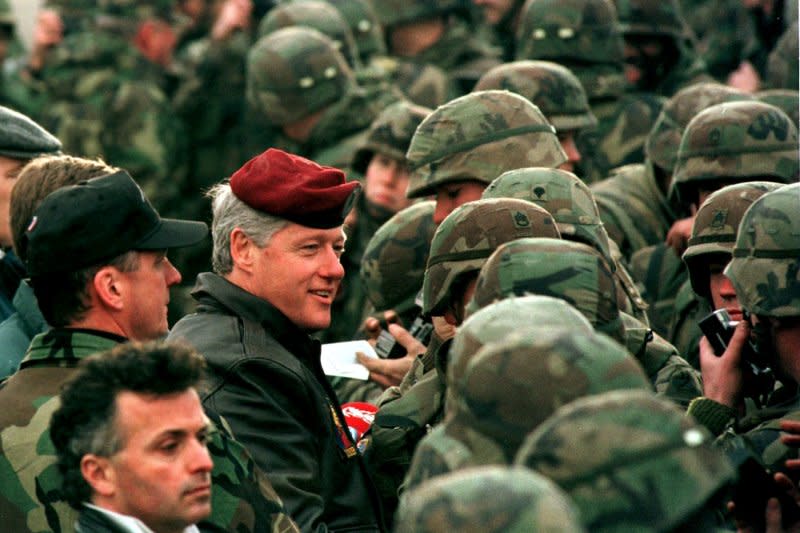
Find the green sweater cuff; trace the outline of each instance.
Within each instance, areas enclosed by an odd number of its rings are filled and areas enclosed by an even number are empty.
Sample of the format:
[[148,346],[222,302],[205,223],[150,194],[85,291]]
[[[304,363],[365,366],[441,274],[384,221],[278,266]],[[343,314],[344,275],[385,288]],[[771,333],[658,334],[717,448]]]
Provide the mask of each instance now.
[[698,397],[691,401],[687,410],[687,414],[692,415],[698,422],[706,427],[714,436],[718,436],[725,428],[736,416],[736,410],[727,406],[705,397]]

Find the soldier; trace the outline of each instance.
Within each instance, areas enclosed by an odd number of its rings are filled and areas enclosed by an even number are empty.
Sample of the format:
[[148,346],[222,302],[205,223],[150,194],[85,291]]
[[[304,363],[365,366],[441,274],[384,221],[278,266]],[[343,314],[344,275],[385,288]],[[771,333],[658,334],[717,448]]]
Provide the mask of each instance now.
[[500,246],[482,267],[468,311],[472,313],[498,299],[527,294],[539,294],[562,298],[582,312],[597,330],[610,336],[625,346],[636,357],[659,395],[686,407],[703,388],[696,372],[680,357],[675,348],[631,316],[620,312],[616,304],[616,286],[608,265],[598,252],[583,244],[551,239],[519,239]]
[[[449,215],[437,229],[432,241],[423,283],[423,314],[442,318],[455,327],[463,321],[465,306],[470,297],[478,271],[485,260],[497,246],[512,239],[528,236],[545,236],[558,238],[559,234],[551,215],[541,208],[528,202],[514,199],[487,199],[464,204]],[[376,473],[382,496],[388,508],[393,508],[397,494],[397,488],[402,480],[422,429],[441,420],[442,395],[444,388],[443,376],[433,371],[437,366],[446,367],[447,351],[443,345],[448,339],[434,335],[429,345],[417,351],[410,350],[406,358],[409,383],[386,391],[378,403],[380,408],[372,427],[372,441],[368,458]],[[382,365],[373,365],[383,374]]]
[[[510,464],[527,434],[536,428],[559,407],[577,398],[613,390],[626,389],[652,390],[650,383],[637,361],[619,344],[602,334],[577,332],[565,327],[537,324],[483,345],[466,363],[453,361],[448,374],[448,389],[443,422],[422,439],[417,447],[403,487],[404,491],[413,490],[426,480],[454,471],[487,464]],[[456,367],[464,372],[458,378],[454,377]]]
[[551,479],[568,493],[579,510],[582,523],[589,531],[695,532],[712,531],[722,526],[716,514],[724,504],[725,491],[737,477],[734,468],[712,445],[712,438],[706,430],[671,404],[640,391],[613,391],[603,394],[579,399],[561,408],[526,439],[515,461]]
[[798,24],[792,24],[788,28],[773,49],[768,58],[765,82],[768,88],[785,88],[794,90],[798,90],[798,64],[799,60],[798,47]]
[[280,29],[258,40],[249,51],[247,66],[247,98],[250,111],[260,123],[251,124],[253,128],[279,129],[282,137],[265,139],[263,133],[253,129],[254,136],[250,141],[255,153],[259,153],[266,146],[281,147],[328,166],[347,168],[357,147],[363,142],[368,127],[382,109],[400,97],[390,91],[369,92],[358,85],[351,69],[330,38],[311,28],[296,26]]
[[525,0],[472,0],[473,4],[482,10],[484,23],[493,29],[494,37],[500,45],[503,51],[502,58],[505,62],[511,62],[515,57],[516,47],[515,36],[519,26],[521,11]]
[[[13,237],[10,225],[10,199],[20,171],[26,163],[38,156],[58,153],[61,149],[60,141],[28,117],[9,108],[0,106],[0,172],[0,320],[4,320],[14,313],[15,307],[12,300],[25,274],[24,266],[12,249]],[[0,368],[0,378],[7,376],[15,370],[15,364],[10,368],[4,364]]]
[[699,81],[712,81],[705,72],[705,66],[695,53],[693,35],[683,18],[678,0],[615,0],[625,43],[625,73],[628,84],[636,90],[658,94],[669,99],[678,89]]
[[585,92],[578,79],[566,68],[555,63],[542,61],[517,61],[495,67],[482,76],[473,90],[508,90],[524,97],[536,105],[554,127],[562,147],[567,155],[568,161],[559,167],[572,173],[579,166],[582,156],[576,144],[576,139],[584,129],[594,128],[598,123],[589,106]]
[[487,533],[499,533],[515,531],[547,531],[555,533],[581,533],[583,529],[571,502],[555,485],[544,477],[523,469],[506,469],[488,466],[483,468],[475,468],[441,477],[423,485],[407,496],[398,514],[397,533],[447,533],[453,531],[464,531],[471,528]]
[[624,164],[641,162],[644,158],[642,148],[645,138],[663,103],[659,97],[625,95],[626,85],[623,70],[623,40],[615,6],[610,0],[535,0],[527,2],[523,8],[517,40],[517,60],[536,59],[558,62],[572,71],[584,87],[590,106],[599,123],[597,129],[584,131],[577,140],[579,150],[584,156],[581,170],[577,173],[589,184],[605,177],[610,169]]
[[[75,512],[68,508],[61,490],[61,481],[47,428],[62,384],[74,374],[78,361],[96,352],[107,350],[126,340],[153,340],[167,333],[166,305],[169,299],[169,287],[180,281],[180,275],[165,256],[165,248],[190,245],[202,239],[208,231],[204,223],[160,218],[137,184],[122,170],[52,192],[35,211],[27,230],[27,268],[43,316],[54,328],[35,336],[18,372],[8,379],[0,391],[0,402],[3,406],[0,430],[2,476],[0,506],[4,527],[20,532],[73,531]],[[260,527],[270,527],[272,513],[282,514],[282,506],[264,477],[257,474],[253,463],[242,446],[232,439],[220,423],[220,430],[209,444],[214,461],[212,499],[218,503],[207,521],[209,530],[243,529],[258,532]],[[283,524],[288,518],[283,514],[274,524]]]
[[732,284],[722,273],[730,260],[738,228],[746,209],[760,196],[782,185],[771,182],[746,182],[725,187],[710,195],[702,204],[696,215],[687,249],[682,258],[688,271],[688,279],[676,295],[675,314],[670,331],[670,338],[691,365],[699,370],[699,341],[703,335],[697,323],[713,310],[726,309],[733,320],[742,320],[742,313]]
[[483,193],[483,198],[510,197],[524,199],[540,205],[553,215],[563,239],[587,244],[600,252],[613,271],[618,289],[618,307],[622,310],[648,325],[647,306],[621,260],[621,256],[615,243],[610,240],[601,220],[597,206],[588,187],[574,174],[558,169],[524,168],[506,172],[494,180]]
[[459,94],[467,94],[482,74],[500,63],[498,53],[473,35],[464,17],[465,5],[459,0],[373,0],[374,7],[385,32],[389,54],[412,60],[420,64],[430,64],[440,68],[453,80]]
[[517,168],[536,166],[554,168],[564,163],[567,158],[557,139],[553,126],[549,124],[538,108],[521,96],[505,91],[490,90],[471,93],[439,107],[420,124],[411,141],[407,155],[412,172],[407,194],[410,199],[436,194],[436,209],[433,219],[438,225],[457,207],[468,201],[479,199],[486,186],[503,172]]
[[[796,385],[800,379],[797,368],[800,327],[800,265],[796,251],[800,243],[800,213],[797,208],[800,197],[800,184],[791,184],[767,193],[755,200],[745,213],[740,225],[731,259],[723,273],[732,282],[740,305],[745,314],[737,326],[725,352],[717,356],[706,338],[700,341],[700,360],[704,383],[704,397],[694,400],[687,411],[716,435],[721,435],[719,444],[734,457],[740,456],[743,450],[752,450],[764,466],[773,472],[783,471],[785,459],[796,457],[796,450],[780,442],[779,418],[798,419]],[[744,355],[748,337],[752,338],[755,354],[772,369],[777,378],[787,386],[773,394],[765,408],[747,417],[737,420],[742,404],[743,368],[746,362],[754,360],[752,355]]]

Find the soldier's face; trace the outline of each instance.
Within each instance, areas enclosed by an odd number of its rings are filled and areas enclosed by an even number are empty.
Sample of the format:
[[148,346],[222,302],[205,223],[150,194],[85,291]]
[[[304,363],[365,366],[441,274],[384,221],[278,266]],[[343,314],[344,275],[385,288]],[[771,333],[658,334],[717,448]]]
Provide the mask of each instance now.
[[365,196],[370,203],[394,213],[410,205],[411,201],[406,198],[406,191],[408,187],[409,177],[408,169],[403,162],[381,154],[377,153],[371,159],[366,171],[365,182]]
[[12,245],[12,237],[10,225],[10,203],[11,193],[16,180],[17,176],[23,165],[23,162],[18,160],[0,156],[0,246],[7,247]]
[[575,142],[575,131],[558,132],[558,139],[568,158],[566,162],[560,165],[559,168],[570,172],[575,172],[575,167],[582,159],[581,154]]
[[487,24],[493,26],[499,23],[509,12],[514,6],[515,0],[473,0],[473,4],[483,9],[482,10],[484,19]]
[[723,272],[728,263],[727,259],[719,258],[713,258],[709,264],[709,289],[711,296],[714,309],[726,309],[730,315],[732,320],[741,320],[743,315],[740,307],[735,289],[729,278],[724,275]]
[[163,396],[144,395],[128,391],[120,392],[116,399],[115,427],[122,443],[122,449],[110,457],[96,459],[106,474],[105,478],[94,483],[91,475],[84,474],[94,490],[93,503],[103,508],[138,518],[154,531],[179,531],[207,517],[211,511],[211,470],[213,465],[206,446],[208,422],[195,389],[188,389],[184,392]]
[[436,194],[436,204],[433,219],[435,224],[439,224],[452,212],[460,206],[468,202],[480,199],[486,186],[484,183],[476,180],[469,180],[444,184],[437,189]]
[[273,305],[298,327],[309,332],[329,327],[331,319],[331,308],[344,274],[340,259],[344,246],[344,235],[340,227],[329,229],[316,229],[291,223],[273,235],[265,247],[254,250],[253,277],[254,282],[248,290]]

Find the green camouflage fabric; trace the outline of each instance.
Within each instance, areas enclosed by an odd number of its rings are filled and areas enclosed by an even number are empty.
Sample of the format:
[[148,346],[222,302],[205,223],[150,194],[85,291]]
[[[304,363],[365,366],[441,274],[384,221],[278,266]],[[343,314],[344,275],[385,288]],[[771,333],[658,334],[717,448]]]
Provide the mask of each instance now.
[[16,20],[12,9],[10,4],[8,0],[0,0],[0,25],[7,26],[11,26],[12,28],[16,26]]
[[396,25],[419,21],[463,10],[464,3],[459,0],[372,0],[375,11],[381,24],[386,28]]
[[280,4],[270,9],[258,24],[257,34],[258,38],[266,36],[280,29],[288,27],[301,26],[313,28],[331,39],[332,44],[346,59],[351,68],[356,68],[360,63],[359,52],[351,29],[347,22],[336,7],[324,1],[319,0],[295,0],[287,3]]
[[508,90],[524,97],[536,105],[558,132],[574,131],[596,126],[598,121],[590,109],[586,94],[578,78],[567,68],[549,61],[532,61],[528,60],[506,63],[489,70],[479,79],[473,91],[492,90]]
[[387,78],[411,101],[419,105],[433,109],[460,95],[454,83],[442,69],[433,65],[421,64],[395,57],[385,56],[373,56],[365,68],[367,75],[370,70],[374,70],[377,76],[383,76]]
[[[500,464],[510,464],[527,434],[544,422],[556,409],[578,398],[612,390],[633,389],[652,391],[650,383],[640,366],[625,348],[603,334],[577,332],[561,327],[518,335],[512,334],[504,340],[484,345],[470,360],[461,379],[450,381],[443,425],[424,438],[417,447],[404,486],[405,490],[412,490],[427,479],[472,466],[496,463],[499,455]],[[457,454],[447,449],[452,445]]]
[[735,241],[738,228],[745,211],[755,200],[767,192],[779,188],[780,184],[768,182],[746,182],[725,187],[711,194],[701,206],[696,215],[688,247],[682,258],[687,267],[689,278],[680,288],[675,299],[675,313],[670,324],[669,339],[692,366],[699,369],[699,339],[703,335],[697,324],[699,320],[711,312],[711,295],[709,291],[709,255],[730,257]]
[[377,56],[385,56],[387,53],[383,29],[372,4],[371,0],[326,0],[340,12],[350,28],[355,40],[362,63],[368,63],[370,58]]
[[667,0],[660,2],[655,2],[651,0],[614,0],[616,6],[621,29],[624,34],[631,34],[661,36],[668,36],[674,39],[690,39],[692,34],[683,17],[679,3],[675,0]]
[[419,125],[411,141],[407,155],[412,171],[407,196],[413,198],[434,194],[438,186],[455,181],[472,180],[488,183],[507,170],[532,166],[556,167],[568,160],[552,127],[538,109],[522,96],[505,91],[493,91],[471,93],[440,106]]
[[785,112],[789,116],[796,127],[800,126],[800,106],[797,105],[800,100],[800,92],[796,89],[772,89],[758,92],[755,96],[758,100],[777,107]]
[[680,288],[688,279],[688,274],[684,264],[674,249],[665,242],[661,242],[641,249],[633,253],[629,261],[631,275],[638,283],[641,289],[641,293],[648,303],[648,312],[651,327],[662,336],[668,336],[672,319],[675,313],[675,300]]
[[297,121],[341,99],[355,83],[355,78],[343,55],[339,52],[331,39],[314,29],[305,27],[290,27],[278,30],[258,40],[248,53],[246,95],[251,110],[261,114],[271,125],[280,126]]
[[800,257],[797,252],[800,246],[800,212],[797,208],[800,197],[800,184],[795,183],[765,194],[755,201],[745,214],[741,222],[731,260],[724,273],[733,282],[741,307],[758,315],[780,317],[800,316]]
[[600,213],[600,218],[609,236],[618,246],[623,257],[628,261],[636,251],[648,246],[663,242],[667,233],[677,217],[659,186],[652,162],[641,164],[626,165],[615,170],[607,179],[591,184],[590,188]]
[[385,108],[373,121],[363,143],[354,154],[350,168],[362,175],[366,175],[366,170],[374,154],[378,153],[400,162],[406,162],[406,153],[415,131],[419,124],[431,113],[431,109],[420,106],[407,101],[401,100]]
[[713,106],[695,116],[687,126],[680,144],[670,195],[674,195],[683,205],[695,202],[698,187],[718,188],[719,184],[768,178],[785,183],[797,181],[799,169],[797,129],[788,116],[778,108],[761,102],[730,102]]
[[617,291],[611,268],[600,253],[585,244],[562,240],[542,238],[522,238],[501,244],[482,266],[472,299],[468,306],[470,313],[509,296],[521,296],[527,294],[538,294],[562,299],[580,311],[598,331],[608,334],[620,341],[624,341],[624,332],[616,300]]
[[498,198],[469,202],[457,208],[439,225],[433,237],[423,284],[423,313],[443,316],[451,297],[451,287],[462,276],[477,272],[486,260],[500,244],[523,237],[546,237],[561,238],[552,216],[544,209],[530,202],[508,198]]
[[[82,331],[52,330],[34,338],[19,371],[0,387],[0,402],[5,406],[0,417],[0,517],[5,530],[17,532],[73,532],[77,513],[61,497],[61,477],[56,464],[55,448],[50,440],[48,427],[51,415],[59,405],[58,394],[63,384],[72,376],[79,361],[92,354],[113,348],[117,340]],[[286,515],[281,502],[265,475],[260,472],[244,447],[230,437],[222,422],[212,434],[208,447],[215,465],[212,474],[212,515],[199,525],[201,530],[217,532],[231,531],[275,533],[299,531],[293,521]]]
[[183,191],[187,177],[188,146],[184,127],[161,88],[163,76],[156,66],[146,61],[128,41],[110,31],[84,31],[65,36],[64,40],[50,52],[40,75],[46,103],[35,117],[40,124],[54,134],[62,143],[64,152],[91,158],[100,157],[108,163],[126,169],[136,180],[159,211],[165,216],[178,217],[182,215]]
[[614,391],[604,394],[580,399],[562,408],[527,438],[515,461],[548,477],[565,490],[577,506],[584,526],[590,531],[609,532],[626,531],[659,532],[673,531],[686,522],[701,530],[699,513],[716,505],[719,492],[735,480],[735,470],[725,457],[712,447],[712,437],[705,429],[672,405],[641,391]]
[[522,468],[511,469],[489,466],[452,474],[429,482],[407,495],[397,515],[396,533],[449,533],[455,531],[466,533],[522,533],[536,531],[555,533],[578,533],[583,531],[579,518],[568,498],[549,479]]
[[706,82],[692,85],[677,92],[667,101],[657,119],[647,139],[645,146],[645,152],[650,161],[671,175],[674,169],[678,154],[681,138],[686,127],[692,118],[700,112],[714,105],[731,101],[752,100],[752,96],[736,89],[717,83]]
[[768,87],[773,88],[783,88],[796,90],[800,87],[798,79],[798,62],[800,61],[798,49],[798,26],[796,19],[794,24],[790,24],[769,55],[767,60],[767,64],[765,82]]
[[415,298],[421,289],[431,243],[436,228],[432,217],[435,206],[434,201],[426,201],[411,206],[399,212],[382,225],[369,241],[362,257],[360,275],[369,300],[376,313],[391,310],[395,310],[401,318],[411,310],[416,309]]

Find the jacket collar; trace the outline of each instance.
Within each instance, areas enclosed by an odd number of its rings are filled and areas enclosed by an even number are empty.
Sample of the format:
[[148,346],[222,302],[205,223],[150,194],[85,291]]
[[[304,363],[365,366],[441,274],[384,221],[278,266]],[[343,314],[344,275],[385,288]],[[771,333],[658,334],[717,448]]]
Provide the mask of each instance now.
[[110,349],[122,342],[128,341],[124,337],[101,331],[84,329],[64,328],[55,328],[35,336],[32,340],[27,352],[20,366],[22,368],[44,362],[58,361],[62,363],[68,361],[76,361],[92,354]]

